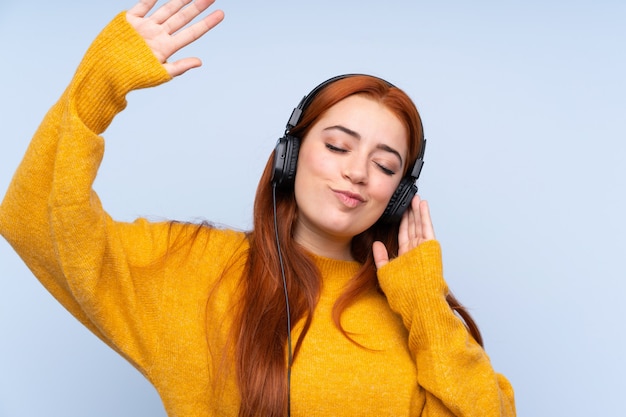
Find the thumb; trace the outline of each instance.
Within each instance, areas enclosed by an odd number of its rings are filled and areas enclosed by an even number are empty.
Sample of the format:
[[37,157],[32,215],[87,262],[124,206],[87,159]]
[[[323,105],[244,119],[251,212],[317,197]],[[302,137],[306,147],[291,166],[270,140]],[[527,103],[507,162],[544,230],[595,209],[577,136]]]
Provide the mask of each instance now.
[[376,266],[378,270],[389,262],[389,257],[388,252],[384,244],[379,241],[374,242],[372,247],[373,255]]
[[190,69],[200,67],[203,63],[197,58],[185,58],[172,62],[167,62],[163,64],[164,67],[171,77],[175,77],[181,75]]

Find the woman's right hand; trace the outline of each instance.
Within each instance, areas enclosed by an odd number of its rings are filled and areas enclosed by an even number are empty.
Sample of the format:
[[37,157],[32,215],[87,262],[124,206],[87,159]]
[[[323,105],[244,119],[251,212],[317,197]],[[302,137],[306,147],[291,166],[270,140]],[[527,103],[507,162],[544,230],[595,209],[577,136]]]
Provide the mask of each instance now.
[[[435,235],[428,204],[426,200],[421,200],[419,195],[415,195],[411,202],[410,206],[403,215],[399,228],[398,241],[398,256],[403,255],[424,242],[435,239]],[[389,256],[385,245],[378,241],[373,243],[373,254],[376,267],[380,268],[389,262]]]
[[149,16],[146,16],[158,0],[141,0],[127,12],[126,17],[131,26],[142,36],[157,58],[172,77],[180,75],[192,68],[199,67],[202,63],[198,57],[189,57],[167,63],[168,58],[182,48],[198,39],[222,21],[225,14],[220,10],[214,11],[195,23],[187,26],[192,20],[213,4],[215,0],[170,0]]

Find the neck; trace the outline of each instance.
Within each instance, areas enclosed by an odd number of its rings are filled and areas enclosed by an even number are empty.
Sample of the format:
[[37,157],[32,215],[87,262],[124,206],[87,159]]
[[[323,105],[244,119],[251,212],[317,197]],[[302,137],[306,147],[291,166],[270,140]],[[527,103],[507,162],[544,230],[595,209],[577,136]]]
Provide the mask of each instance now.
[[308,229],[304,226],[300,225],[294,230],[294,240],[308,251],[316,255],[332,259],[354,261],[351,252],[351,238],[345,238],[333,237],[314,232]]

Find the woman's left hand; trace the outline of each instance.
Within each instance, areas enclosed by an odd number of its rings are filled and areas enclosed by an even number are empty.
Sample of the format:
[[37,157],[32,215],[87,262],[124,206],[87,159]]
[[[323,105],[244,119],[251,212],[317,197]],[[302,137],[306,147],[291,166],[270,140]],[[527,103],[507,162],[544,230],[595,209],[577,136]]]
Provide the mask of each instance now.
[[[421,200],[417,194],[412,200],[411,205],[403,215],[400,225],[398,237],[399,250],[398,257],[426,241],[435,239],[434,230],[430,216],[428,204],[426,200]],[[389,256],[385,245],[378,241],[373,243],[373,253],[376,267],[380,268],[389,262]]]

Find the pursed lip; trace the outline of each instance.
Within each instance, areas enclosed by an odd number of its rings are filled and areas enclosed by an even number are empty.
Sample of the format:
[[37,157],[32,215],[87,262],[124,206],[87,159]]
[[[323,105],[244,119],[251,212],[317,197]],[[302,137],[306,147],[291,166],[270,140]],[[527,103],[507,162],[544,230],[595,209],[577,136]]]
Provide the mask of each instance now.
[[356,193],[346,190],[341,190],[331,189],[337,195],[341,202],[350,207],[355,207],[366,201],[360,194]]

